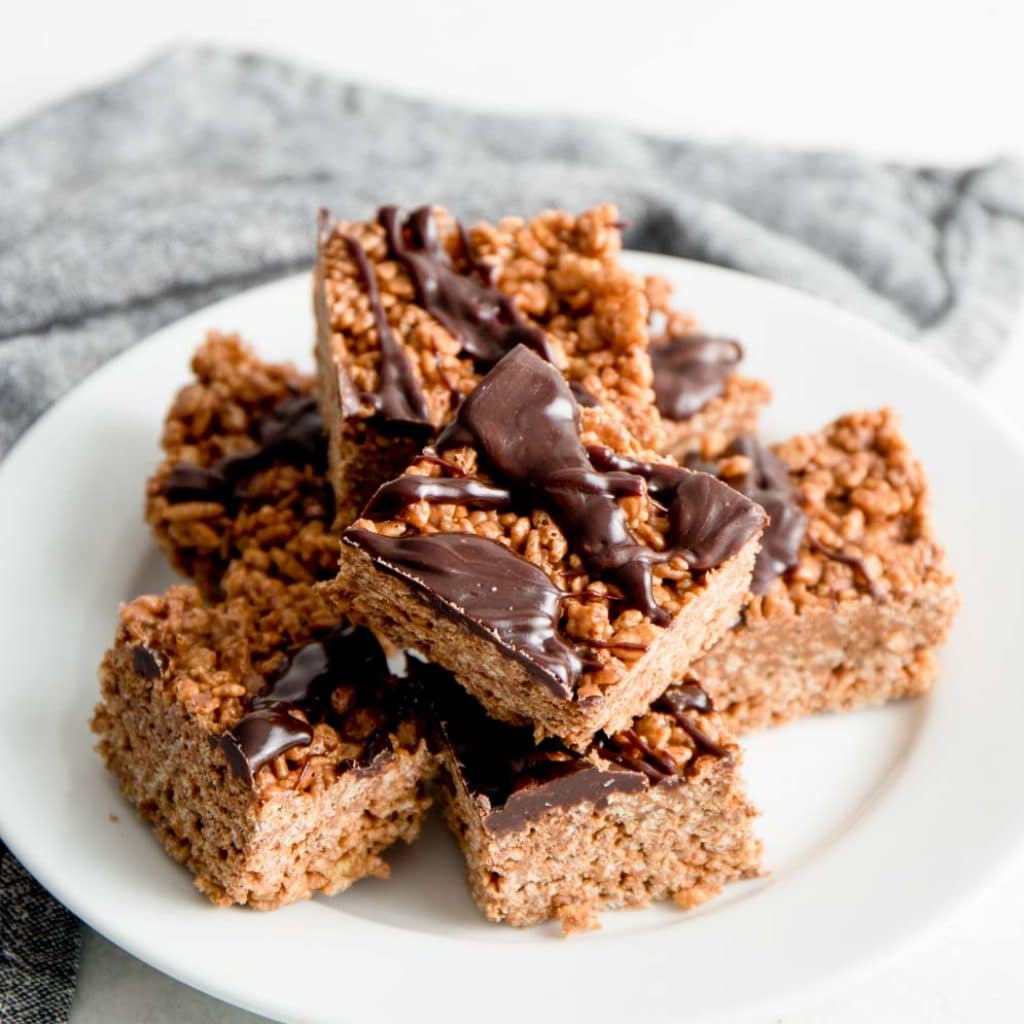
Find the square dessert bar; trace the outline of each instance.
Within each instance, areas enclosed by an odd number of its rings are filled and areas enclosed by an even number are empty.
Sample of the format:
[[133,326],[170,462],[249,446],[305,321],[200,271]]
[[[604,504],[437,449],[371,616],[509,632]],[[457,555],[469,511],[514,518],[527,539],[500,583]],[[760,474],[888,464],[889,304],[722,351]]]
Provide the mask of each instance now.
[[959,602],[944,551],[935,538],[929,512],[929,489],[922,467],[913,456],[890,409],[842,416],[819,432],[790,439],[770,450],[749,438],[736,442],[716,467],[722,478],[765,506],[771,518],[755,570],[754,597],[737,625],[691,670],[735,730],[747,731],[821,711],[842,711],[924,693],[931,687],[937,672],[936,647],[945,640]]
[[425,790],[436,764],[424,741],[418,709],[389,671],[381,648],[369,631],[337,625],[337,617],[309,585],[285,583],[236,562],[223,578],[224,602],[206,606],[194,586],[175,586],[161,596],[142,597],[122,606],[116,637],[99,670],[102,698],[92,722],[101,755],[124,795],[151,825],[168,852],[194,874],[197,887],[213,902],[271,909],[318,892],[336,893],[366,875],[387,876],[383,852],[398,840],[414,841],[430,802]]
[[337,540],[329,531],[334,515],[333,496],[325,478],[326,444],[310,378],[288,364],[270,364],[259,359],[237,336],[211,333],[191,359],[195,380],[179,391],[166,417],[162,442],[165,458],[147,484],[146,519],[173,566],[196,581],[204,595],[213,598],[220,593],[220,580],[232,560],[239,559],[286,582],[312,583],[337,572]]
[[442,210],[423,206],[406,216],[393,207],[383,207],[370,222],[330,222],[326,214],[322,219],[314,287],[321,408],[330,436],[329,460],[340,524],[352,522],[378,485],[399,474],[495,363],[518,344],[525,344],[560,368],[582,400],[615,408],[642,442],[653,447],[661,437],[647,350],[648,305],[642,281],[619,265],[620,227],[616,208],[607,204],[577,216],[550,210],[530,219],[508,218],[495,225],[480,223],[467,230]]
[[689,314],[674,309],[670,304],[671,284],[662,277],[649,277],[644,281],[652,316],[662,324],[650,342],[649,353],[653,369],[656,405],[661,416],[663,432],[660,450],[680,459],[696,451],[708,459],[718,456],[738,437],[757,435],[760,415],[771,399],[771,390],[765,382],[739,373],[744,353],[739,342],[704,333]]
[[759,875],[761,847],[750,826],[756,812],[745,797],[739,773],[740,752],[713,711],[707,695],[695,684],[674,685],[626,729],[609,737],[602,734],[583,755],[549,740],[535,747],[531,731],[490,720],[476,703],[456,687],[431,686],[442,776],[438,802],[466,858],[466,876],[474,898],[488,919],[523,926],[558,917],[567,933],[595,924],[597,910],[641,906],[670,897],[687,910],[716,895],[727,882]]
[[534,726],[538,740],[551,735],[582,751],[598,730],[615,731],[628,725],[730,627],[745,600],[765,518],[761,507],[708,474],[690,472],[642,450],[617,419],[596,408],[579,408],[567,382],[551,364],[520,345],[501,361],[465,401],[433,447],[414,459],[405,474],[380,487],[358,521],[343,533],[339,577],[321,586],[342,612],[450,671],[495,719]]

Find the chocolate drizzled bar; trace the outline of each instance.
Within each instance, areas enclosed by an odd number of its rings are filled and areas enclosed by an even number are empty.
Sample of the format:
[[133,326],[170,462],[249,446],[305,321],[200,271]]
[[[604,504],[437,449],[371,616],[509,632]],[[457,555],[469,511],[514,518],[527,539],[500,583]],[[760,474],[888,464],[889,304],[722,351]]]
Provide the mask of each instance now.
[[535,747],[531,731],[490,720],[479,705],[455,686],[438,681],[430,689],[439,756],[443,770],[439,801],[446,820],[461,844],[466,860],[466,876],[474,898],[488,919],[523,926],[558,917],[567,932],[594,925],[597,910],[645,905],[669,897],[688,909],[715,895],[725,882],[757,875],[761,850],[749,827],[755,812],[744,797],[738,773],[739,750],[723,730],[706,694],[695,683],[672,687],[627,729],[611,736],[600,735],[583,755],[549,739]]
[[510,218],[496,225],[478,224],[468,230],[442,211],[425,206],[408,213],[384,206],[370,222],[332,222],[326,214],[322,218],[315,283],[321,408],[330,433],[329,461],[340,524],[351,523],[378,485],[400,473],[433,434],[446,423],[487,371],[516,346],[524,345],[557,367],[589,400],[617,411],[643,443],[656,446],[661,437],[646,343],[648,308],[642,282],[618,263],[620,240],[616,208],[604,205],[577,217],[551,210],[528,221]]
[[329,531],[334,517],[333,495],[326,481],[326,441],[312,389],[312,379],[289,365],[262,362],[237,336],[212,332],[196,352],[191,363],[196,379],[179,391],[166,417],[162,441],[165,457],[146,485],[146,519],[173,566],[195,581],[205,596],[214,600],[221,594],[220,582],[230,563],[238,559],[285,582],[311,583],[334,575],[337,563],[337,538]]
[[403,476],[382,486],[341,543],[341,573],[323,589],[344,613],[445,668],[499,720],[533,725],[538,737],[555,736],[576,749],[584,749],[597,731],[621,729],[656,698],[734,622],[746,595],[765,516],[761,507],[709,475],[687,471],[640,449],[619,421],[597,408],[580,409],[568,384],[552,364],[522,345],[503,358],[465,402],[431,448],[414,460]]
[[946,556],[935,537],[929,511],[929,489],[923,469],[915,459],[890,409],[844,415],[814,434],[797,436],[771,449],[748,437],[735,442],[714,465],[701,461],[692,463],[718,472],[723,479],[765,507],[771,516],[755,571],[754,596],[737,625],[690,670],[711,695],[735,731],[747,731],[821,711],[843,711],[928,692],[939,670],[935,651],[948,634],[958,602]]
[[337,615],[306,584],[287,584],[236,562],[221,580],[225,601],[206,606],[195,587],[177,586],[160,596],[141,597],[122,607],[116,639],[100,668],[101,697],[92,722],[106,766],[171,855],[194,873],[196,886],[214,903],[273,908],[320,892],[337,893],[365,875],[386,876],[383,852],[398,840],[414,841],[430,802],[425,790],[436,763],[426,746],[414,688],[392,677],[380,647],[370,632],[337,623]]

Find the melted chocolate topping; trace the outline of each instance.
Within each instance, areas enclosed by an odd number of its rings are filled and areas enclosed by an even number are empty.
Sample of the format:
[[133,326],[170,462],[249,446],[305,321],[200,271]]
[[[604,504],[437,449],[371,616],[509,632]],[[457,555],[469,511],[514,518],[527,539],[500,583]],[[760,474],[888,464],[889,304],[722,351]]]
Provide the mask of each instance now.
[[668,339],[649,348],[654,378],[654,386],[657,409],[666,417],[677,420],[685,419],[699,411],[712,399],[722,393],[726,379],[743,358],[743,348],[735,341],[698,334],[692,334]]
[[[800,547],[806,530],[806,517],[801,509],[786,466],[777,456],[755,438],[745,437],[736,440],[727,450],[727,455],[740,455],[749,459],[752,467],[746,474],[728,478],[728,483],[738,491],[763,507],[768,514],[769,520],[756,561],[751,588],[754,594],[764,594],[774,580],[798,564]],[[693,467],[714,471],[714,467],[690,457],[686,462]]]
[[812,536],[808,535],[808,542],[811,547],[825,556],[841,563],[849,566],[862,577],[871,596],[877,600],[884,595],[868,571],[864,559],[827,546]]
[[374,407],[376,414],[388,421],[432,428],[432,422],[424,393],[405,350],[395,338],[381,303],[375,272],[361,244],[352,236],[345,236],[344,241],[349,253],[356,265],[369,300],[379,344],[380,354],[377,392],[371,395],[354,396],[351,384],[342,389],[342,410],[344,415],[353,415],[359,408],[359,398],[369,401]]
[[569,385],[571,391],[578,405],[582,408],[599,408],[601,404],[599,400],[587,389],[579,381],[572,381]]
[[671,557],[636,541],[630,532],[624,511],[615,498],[642,494],[645,486],[636,475],[617,471],[603,472],[595,469],[581,441],[578,405],[560,372],[521,346],[502,360],[463,403],[457,415],[436,441],[438,450],[464,445],[476,446],[494,476],[528,499],[547,506],[590,571],[616,584],[627,602],[659,624],[666,625],[670,617],[656,604],[652,590],[651,564]]
[[757,531],[765,527],[765,514],[758,505],[708,474],[659,463],[650,463],[617,454],[607,448],[594,446],[588,449],[592,463],[603,468],[636,475],[646,481],[651,495],[669,511],[669,526],[667,540],[671,553],[681,554],[692,570],[703,571],[716,567],[737,553]]
[[143,645],[133,647],[132,653],[132,663],[134,671],[147,680],[155,680],[161,676],[163,668],[162,655]]
[[492,487],[472,478],[447,478],[408,474],[381,485],[372,497],[364,510],[363,515],[377,514],[386,518],[416,502],[423,501],[433,504],[458,504],[473,508],[496,509],[506,506],[511,503],[511,493],[505,489]]
[[[601,759],[574,753],[552,739],[535,746],[530,729],[510,726],[487,717],[478,704],[453,683],[440,680],[430,688],[441,745],[455,763],[464,783],[477,802],[485,829],[495,836],[521,830],[554,807],[567,808],[586,802],[603,809],[612,793],[635,794],[650,786],[683,782],[694,759],[679,765],[665,752],[652,749],[632,728],[609,738],[600,733],[591,751]],[[710,710],[710,700],[696,684],[689,683],[668,691],[675,703],[660,709],[672,715],[694,740],[698,753],[728,757],[728,752],[714,744],[692,720],[692,712]]]
[[403,264],[415,288],[418,302],[456,338],[464,352],[484,368],[492,366],[519,344],[524,344],[550,361],[552,354],[544,332],[532,326],[518,313],[512,300],[493,286],[493,270],[476,258],[465,231],[459,228],[469,267],[468,273],[457,270],[439,239],[431,206],[416,208],[404,221],[398,207],[384,206],[378,212],[378,221],[384,229],[390,256]]
[[500,643],[555,695],[570,699],[583,665],[577,654],[557,635],[562,594],[541,570],[497,542],[471,534],[455,533],[390,537],[352,526],[343,533],[342,542],[366,551],[380,568],[412,584],[428,601],[460,613],[476,631]]
[[[328,717],[331,692],[344,680],[354,679],[361,688],[371,687],[390,676],[384,654],[372,633],[364,629],[343,626],[320,640],[306,645],[294,653],[286,666],[267,690],[253,700],[248,711],[231,730],[216,738],[216,744],[224,750],[233,772],[243,781],[251,784],[259,769],[290,749],[310,744],[314,733],[312,721]],[[387,726],[367,739],[359,762],[368,764],[387,748]]]
[[257,431],[258,447],[251,451],[222,457],[207,468],[188,463],[179,463],[171,469],[164,484],[164,495],[170,503],[197,501],[217,502],[230,508],[246,497],[242,482],[258,472],[277,464],[309,465],[321,471],[326,465],[326,441],[315,399],[311,396],[296,396],[284,400],[259,421]]

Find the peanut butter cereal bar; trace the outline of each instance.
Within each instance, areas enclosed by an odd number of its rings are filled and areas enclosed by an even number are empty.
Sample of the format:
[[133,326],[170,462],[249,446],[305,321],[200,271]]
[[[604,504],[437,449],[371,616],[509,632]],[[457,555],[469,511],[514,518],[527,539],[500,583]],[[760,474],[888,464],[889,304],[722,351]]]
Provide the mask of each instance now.
[[559,371],[523,345],[503,358],[465,402],[433,447],[416,458],[403,475],[379,488],[361,518],[342,534],[340,575],[322,587],[343,613],[445,668],[499,720],[534,726],[538,739],[551,735],[582,751],[598,730],[614,731],[628,725],[730,627],[746,597],[766,515],[759,506],[707,474],[688,471],[642,450],[619,421],[596,408],[580,408]]
[[314,288],[321,409],[330,434],[329,460],[340,523],[352,522],[378,485],[400,473],[495,363],[521,343],[559,367],[583,401],[614,408],[644,445],[656,446],[662,437],[648,356],[648,305],[642,281],[619,264],[620,228],[616,207],[604,205],[577,216],[550,210],[528,220],[508,217],[495,225],[480,223],[467,230],[443,210],[423,206],[406,216],[394,207],[384,207],[368,222],[322,221]]
[[712,709],[707,695],[695,683],[672,687],[626,729],[609,737],[602,734],[583,755],[549,740],[535,747],[530,731],[489,720],[477,704],[456,687],[431,688],[442,773],[438,799],[447,823],[464,849],[467,879],[474,898],[488,919],[523,926],[557,917],[566,933],[596,925],[597,910],[641,906],[670,897],[687,910],[714,896],[729,881],[758,875],[761,849],[750,827],[755,811],[745,797],[739,774],[740,753]]
[[663,434],[660,450],[681,459],[693,452],[699,452],[706,458],[718,457],[735,438],[757,434],[761,411],[771,401],[771,391],[766,382],[740,374],[739,369],[744,355],[742,347],[737,341],[704,333],[690,314],[675,309],[671,304],[671,284],[663,278],[653,276],[645,279],[645,287],[652,316],[660,325],[651,341],[649,351],[653,371],[656,405],[661,415]]
[[925,474],[900,431],[892,410],[845,414],[815,434],[797,436],[769,450],[750,438],[735,442],[716,465],[720,477],[766,507],[771,519],[753,577],[754,597],[739,622],[690,672],[712,696],[733,729],[744,732],[822,711],[843,711],[928,692],[938,671],[936,648],[945,640],[959,602],[944,551],[935,538],[929,512],[929,490]]
[[395,842],[415,840],[430,802],[425,790],[435,765],[422,736],[421,719],[410,689],[392,678],[378,642],[369,631],[338,624],[336,615],[308,584],[288,584],[236,562],[223,578],[224,601],[207,606],[194,586],[174,586],[163,595],[142,597],[122,606],[116,637],[99,670],[102,698],[92,722],[101,755],[125,795],[152,826],[168,852],[194,874],[197,887],[216,905],[243,904],[267,910],[321,892],[338,893],[363,876],[387,876],[383,852]]
[[253,567],[289,582],[311,583],[335,574],[337,563],[337,543],[329,528],[334,517],[333,496],[325,478],[326,445],[310,377],[289,366],[263,362],[236,336],[211,333],[191,360],[195,379],[178,393],[166,418],[162,442],[165,458],[147,484],[146,519],[171,562],[183,574],[194,579],[205,596],[218,597],[221,577],[234,559],[244,558]]

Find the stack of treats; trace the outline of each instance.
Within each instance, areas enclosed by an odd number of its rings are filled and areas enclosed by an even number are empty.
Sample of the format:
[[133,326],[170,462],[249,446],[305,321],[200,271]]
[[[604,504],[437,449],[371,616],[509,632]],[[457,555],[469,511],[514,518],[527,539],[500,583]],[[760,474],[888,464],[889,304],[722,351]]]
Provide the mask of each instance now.
[[688,909],[764,869],[742,778],[739,736],[809,714],[844,711],[927,693],[958,603],[951,574],[930,522],[928,485],[890,410],[847,412],[817,431],[767,446],[756,435],[769,387],[743,375],[741,345],[706,333],[674,306],[667,281],[636,276],[621,263],[619,213],[605,205],[578,216],[554,211],[465,228],[440,208],[383,209],[363,223],[320,218],[314,285],[317,376],[260,360],[238,336],[210,334],[193,357],[194,380],[178,393],[165,420],[162,460],[146,485],[146,518],[172,565],[192,582],[122,605],[115,641],[99,668],[102,699],[92,720],[102,758],[127,797],[212,903],[270,909],[388,872],[387,848],[415,841],[433,801],[461,846],[471,894],[488,919],[520,926],[557,918],[566,933],[595,925],[598,911],[668,899]]

